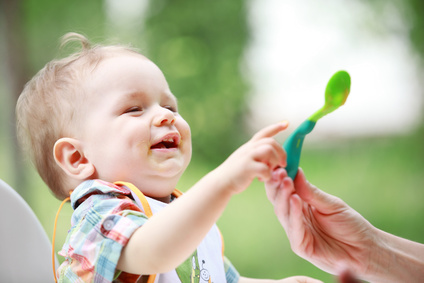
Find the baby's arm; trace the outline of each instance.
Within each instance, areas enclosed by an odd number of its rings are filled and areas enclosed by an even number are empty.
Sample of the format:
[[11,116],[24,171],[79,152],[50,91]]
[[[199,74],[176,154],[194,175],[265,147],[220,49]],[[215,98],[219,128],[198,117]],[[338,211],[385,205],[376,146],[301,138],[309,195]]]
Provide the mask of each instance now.
[[119,270],[137,274],[153,274],[166,272],[175,268],[189,257],[221,215],[232,196],[245,190],[256,177],[264,181],[269,179],[273,170],[278,167],[286,167],[286,154],[280,145],[272,138],[287,127],[287,123],[279,123],[264,128],[255,135],[245,144],[240,147],[222,164],[199,181],[186,193],[150,219],[143,226],[136,230],[123,250],[118,265]]

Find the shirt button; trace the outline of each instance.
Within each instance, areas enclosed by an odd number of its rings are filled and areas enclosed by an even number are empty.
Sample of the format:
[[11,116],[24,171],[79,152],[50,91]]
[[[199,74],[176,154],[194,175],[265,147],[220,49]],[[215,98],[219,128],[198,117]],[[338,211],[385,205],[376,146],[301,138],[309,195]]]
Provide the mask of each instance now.
[[104,221],[103,226],[106,231],[110,231],[114,226],[114,224],[113,220],[109,219],[108,219]]

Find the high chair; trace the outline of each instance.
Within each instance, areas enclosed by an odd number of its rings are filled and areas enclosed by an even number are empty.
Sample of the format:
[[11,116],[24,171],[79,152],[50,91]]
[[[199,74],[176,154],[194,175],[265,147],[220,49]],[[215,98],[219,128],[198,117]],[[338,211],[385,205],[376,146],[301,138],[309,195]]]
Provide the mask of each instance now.
[[17,283],[28,282],[43,283],[54,282],[52,267],[52,249],[51,244],[40,222],[30,207],[18,193],[2,180],[0,180],[0,282]]

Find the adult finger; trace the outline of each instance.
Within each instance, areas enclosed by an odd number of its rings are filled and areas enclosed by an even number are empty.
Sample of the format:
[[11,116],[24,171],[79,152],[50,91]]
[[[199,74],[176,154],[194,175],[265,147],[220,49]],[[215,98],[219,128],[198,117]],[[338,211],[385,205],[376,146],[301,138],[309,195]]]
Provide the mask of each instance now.
[[300,197],[304,201],[316,208],[322,213],[333,213],[338,210],[343,208],[346,205],[340,199],[321,190],[307,181],[303,172],[300,168],[294,182],[296,190],[296,192]]

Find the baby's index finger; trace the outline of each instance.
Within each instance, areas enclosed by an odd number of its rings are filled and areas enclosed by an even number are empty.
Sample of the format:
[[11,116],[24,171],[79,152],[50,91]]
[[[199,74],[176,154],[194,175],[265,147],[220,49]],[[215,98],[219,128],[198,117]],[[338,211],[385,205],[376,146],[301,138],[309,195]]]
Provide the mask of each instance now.
[[259,131],[253,136],[251,140],[258,140],[264,138],[272,137],[284,130],[288,127],[289,123],[286,121],[281,121],[283,122],[276,123],[268,126],[264,128]]

